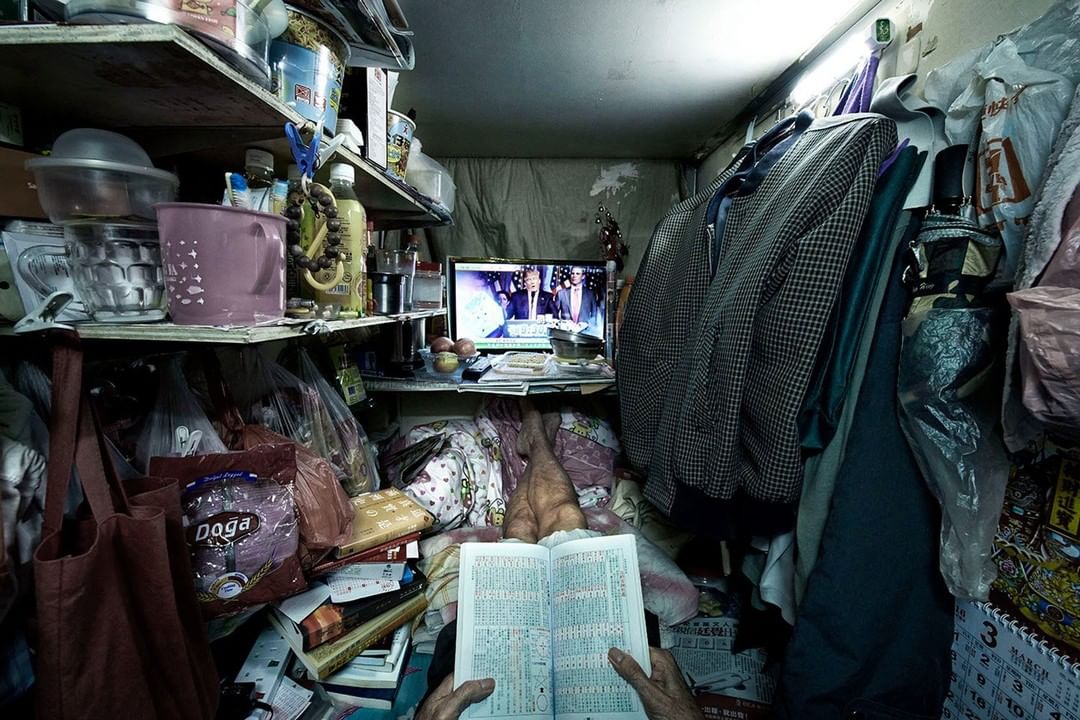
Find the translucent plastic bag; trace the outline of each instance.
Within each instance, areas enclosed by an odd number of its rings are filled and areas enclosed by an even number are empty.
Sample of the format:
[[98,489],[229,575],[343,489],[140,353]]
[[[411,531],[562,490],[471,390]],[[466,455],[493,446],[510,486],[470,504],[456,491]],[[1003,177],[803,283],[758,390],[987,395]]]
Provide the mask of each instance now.
[[1036,287],[1009,294],[1008,299],[1018,316],[1020,331],[1019,364],[1022,383],[1022,400],[1024,407],[1050,430],[1073,440],[1080,438],[1080,289],[1058,287]]
[[[243,422],[232,397],[223,380],[216,356],[210,353],[203,358],[209,391],[219,417],[233,447],[251,450],[270,445],[287,445],[293,448],[296,465],[293,494],[299,517],[301,544],[301,562],[308,568],[317,561],[321,553],[311,552],[335,547],[350,536],[353,512],[346,495],[329,462],[304,445],[285,435],[266,426]],[[244,382],[235,382],[231,388],[256,394],[253,405],[264,409],[263,417],[291,428],[300,424],[286,399],[279,396],[272,383],[271,371],[256,352],[245,356],[246,368],[250,371]]]
[[993,371],[995,356],[995,309],[984,307],[963,308],[936,308],[913,314],[904,320],[898,383],[901,425],[924,477],[942,507],[940,569],[950,591],[959,599],[987,599],[996,571],[990,557],[1010,467],[1001,438],[994,431],[1001,388]]
[[1055,73],[1029,66],[1020,56],[1013,41],[1005,39],[995,46],[986,59],[975,66],[975,76],[964,93],[949,108],[945,127],[950,141],[969,145],[977,140],[977,188],[974,196],[977,219],[983,228],[999,230],[1005,243],[1005,257],[1000,276],[1011,282],[1022,254],[1027,222],[1033,210],[1048,158],[1061,125],[1071,105],[1074,86],[1068,79]]
[[265,427],[302,445],[328,461],[339,481],[346,487],[350,476],[346,469],[333,460],[344,456],[340,449],[340,440],[317,390],[278,364],[264,360],[256,349],[248,348],[243,353],[243,373],[235,382],[245,405],[241,408],[247,423]]
[[334,433],[338,438],[338,443],[331,443],[331,462],[346,471],[346,476],[341,482],[351,497],[378,489],[377,467],[371,462],[366,433],[354,417],[343,399],[324,377],[306,351],[301,349],[298,354],[299,378],[315,389],[327,412]]
[[228,448],[224,444],[192,392],[183,372],[183,354],[168,358],[161,366],[158,390],[153,408],[145,421],[136,446],[136,466],[145,473],[152,457],[183,457],[201,454],[226,452]]
[[[263,445],[284,443],[295,445],[297,475],[293,494],[298,509],[301,541],[306,550],[316,550],[333,548],[347,541],[351,535],[353,513],[347,497],[328,462],[307,448],[284,437],[265,427],[254,425],[246,425],[242,437],[244,449],[249,450]],[[308,558],[305,552],[301,558],[304,565],[312,564],[319,558]]]

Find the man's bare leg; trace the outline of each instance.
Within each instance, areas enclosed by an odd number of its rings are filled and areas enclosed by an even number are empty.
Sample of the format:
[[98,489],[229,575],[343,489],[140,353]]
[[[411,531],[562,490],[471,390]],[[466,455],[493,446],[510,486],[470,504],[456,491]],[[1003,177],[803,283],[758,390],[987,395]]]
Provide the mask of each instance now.
[[550,437],[558,430],[558,414],[542,416],[527,398],[521,400],[522,425],[519,438],[519,448],[527,446],[529,461],[527,471],[528,481],[526,490],[529,505],[535,518],[538,538],[543,538],[559,530],[567,531],[587,528],[586,521],[578,502],[577,494],[572,483],[554,454]]
[[530,477],[532,468],[530,464],[525,470],[509,500],[503,528],[503,537],[509,539],[516,539],[529,543],[536,543],[539,538],[537,519],[532,510],[529,500]]

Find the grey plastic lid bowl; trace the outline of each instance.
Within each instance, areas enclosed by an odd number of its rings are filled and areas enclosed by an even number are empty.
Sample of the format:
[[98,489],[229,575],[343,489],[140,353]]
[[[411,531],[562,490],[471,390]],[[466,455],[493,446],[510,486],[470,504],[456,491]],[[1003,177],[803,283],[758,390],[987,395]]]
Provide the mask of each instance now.
[[169,182],[176,187],[180,181],[174,174],[155,168],[146,152],[135,142],[126,136],[110,131],[87,128],[66,131],[55,140],[51,156],[31,159],[25,163],[26,168],[32,170],[71,168],[109,170],[143,176]]

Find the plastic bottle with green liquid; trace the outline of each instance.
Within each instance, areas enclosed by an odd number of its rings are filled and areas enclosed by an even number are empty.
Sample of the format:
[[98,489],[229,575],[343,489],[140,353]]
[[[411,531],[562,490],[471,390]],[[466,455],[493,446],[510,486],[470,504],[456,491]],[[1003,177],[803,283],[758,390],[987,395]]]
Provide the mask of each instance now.
[[[365,263],[367,218],[365,210],[357,198],[353,185],[355,178],[355,167],[345,163],[334,163],[330,169],[330,189],[336,199],[341,228],[342,259],[345,267],[342,281],[336,286],[327,291],[315,291],[315,301],[321,305],[334,304],[346,313],[355,313],[358,318],[366,315],[366,268]],[[324,283],[334,278],[336,267],[320,271],[314,277]]]

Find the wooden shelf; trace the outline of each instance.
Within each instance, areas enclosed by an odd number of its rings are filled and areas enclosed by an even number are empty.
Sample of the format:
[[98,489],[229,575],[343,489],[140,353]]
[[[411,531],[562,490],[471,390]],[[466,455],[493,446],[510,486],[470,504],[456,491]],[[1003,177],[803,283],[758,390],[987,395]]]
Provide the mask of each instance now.
[[[126,324],[82,323],[73,325],[82,339],[98,341],[159,342],[209,343],[222,344],[250,344],[292,339],[305,336],[334,333],[416,319],[435,317],[445,315],[445,309],[412,312],[398,315],[374,316],[350,320],[321,321],[303,320],[287,320],[285,324],[257,327],[225,328],[175,325],[171,323]],[[2,327],[0,331],[0,337],[21,337],[14,334],[13,327]]]
[[[245,144],[268,144],[279,158],[288,159],[289,153],[283,130],[286,120],[302,125],[310,123],[266,89],[236,70],[200,41],[176,26],[146,23],[126,25],[17,25],[0,27],[0,98],[21,108],[30,123],[52,126],[57,130],[89,125],[122,131],[140,141],[152,156],[208,151],[220,159],[230,151],[240,158]],[[398,186],[377,167],[344,148],[331,161],[350,163],[357,168],[356,191],[374,221],[417,226],[443,224],[437,215]]]

